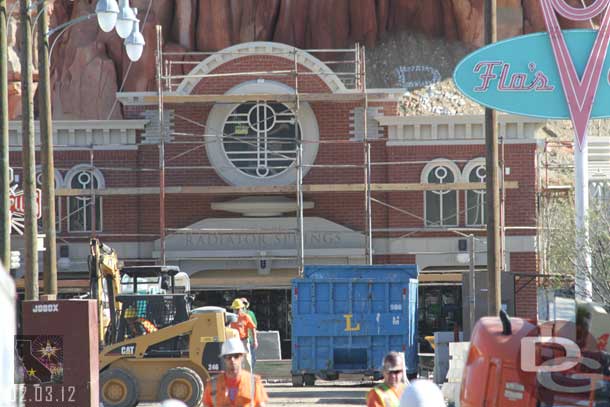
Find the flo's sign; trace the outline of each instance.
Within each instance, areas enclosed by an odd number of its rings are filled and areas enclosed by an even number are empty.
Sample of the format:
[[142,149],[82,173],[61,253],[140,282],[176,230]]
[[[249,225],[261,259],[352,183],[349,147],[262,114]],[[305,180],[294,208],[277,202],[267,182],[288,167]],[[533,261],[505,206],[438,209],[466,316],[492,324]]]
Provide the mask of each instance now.
[[[515,114],[553,119],[572,119],[579,145],[583,146],[589,119],[610,117],[610,62],[606,56],[610,37],[610,25],[609,0],[598,0],[583,9],[570,6],[563,0],[540,0],[548,33],[540,33],[521,36],[492,44],[468,55],[455,69],[454,82],[463,93],[484,106]],[[558,15],[571,20],[586,21],[604,13],[599,30],[578,29],[572,30],[560,30]]]

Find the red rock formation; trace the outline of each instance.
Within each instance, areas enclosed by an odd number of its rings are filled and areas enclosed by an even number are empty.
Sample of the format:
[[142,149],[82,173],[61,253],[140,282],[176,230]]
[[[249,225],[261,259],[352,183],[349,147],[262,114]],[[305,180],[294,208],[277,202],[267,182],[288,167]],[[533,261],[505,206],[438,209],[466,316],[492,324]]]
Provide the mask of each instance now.
[[[70,118],[104,119],[121,117],[120,107],[115,104],[115,91],[142,91],[155,89],[155,25],[159,24],[163,27],[164,51],[215,51],[237,43],[256,40],[282,42],[302,48],[340,48],[359,42],[371,47],[386,35],[403,30],[415,31],[452,41],[458,41],[477,47],[483,44],[483,0],[193,0],[131,0],[131,5],[138,8],[142,31],[147,43],[141,61],[131,64],[123,51],[122,41],[113,33],[101,33],[93,19],[69,29],[58,41],[52,55],[53,109],[55,119]],[[498,39],[544,30],[544,24],[538,0],[498,0]],[[56,0],[50,9],[52,26],[94,11],[95,0]],[[17,55],[19,47],[15,39],[15,24],[13,19],[9,36],[9,72],[11,83],[11,118],[19,115],[19,64]],[[563,21],[564,28],[589,26],[589,22],[574,23]],[[572,5],[579,6],[582,0],[567,0]],[[9,0],[9,8],[15,0]]]

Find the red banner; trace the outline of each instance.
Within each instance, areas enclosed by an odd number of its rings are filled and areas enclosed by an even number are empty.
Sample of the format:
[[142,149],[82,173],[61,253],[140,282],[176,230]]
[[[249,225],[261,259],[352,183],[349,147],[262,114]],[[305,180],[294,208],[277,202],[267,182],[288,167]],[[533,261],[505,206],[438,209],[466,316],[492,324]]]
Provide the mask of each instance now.
[[[24,192],[20,191],[14,195],[10,193],[10,213],[18,213],[23,215],[25,212],[25,205]],[[42,216],[41,209],[41,190],[36,188],[36,216],[39,220]]]

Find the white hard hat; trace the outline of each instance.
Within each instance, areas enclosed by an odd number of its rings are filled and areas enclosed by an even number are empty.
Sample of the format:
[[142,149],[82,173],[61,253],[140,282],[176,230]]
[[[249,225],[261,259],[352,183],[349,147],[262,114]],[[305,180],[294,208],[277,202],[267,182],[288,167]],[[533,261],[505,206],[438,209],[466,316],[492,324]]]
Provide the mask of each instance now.
[[166,400],[161,403],[161,407],[186,407],[186,404],[181,401],[174,399],[170,399]]
[[438,386],[432,382],[427,380],[414,380],[406,388],[400,400],[400,407],[447,407],[442,393]]
[[245,354],[247,353],[242,342],[239,338],[230,338],[222,344],[220,356],[222,357],[227,355],[236,354]]

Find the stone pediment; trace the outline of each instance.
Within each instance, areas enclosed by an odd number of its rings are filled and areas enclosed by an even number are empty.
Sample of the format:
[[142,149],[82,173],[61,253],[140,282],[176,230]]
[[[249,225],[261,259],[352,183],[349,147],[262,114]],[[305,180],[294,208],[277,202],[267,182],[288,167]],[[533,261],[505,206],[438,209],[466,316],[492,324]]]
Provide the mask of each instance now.
[[[197,222],[166,237],[165,244],[167,259],[192,258],[215,258],[257,256],[263,253],[270,256],[296,255],[296,219],[291,217],[259,218],[210,218]],[[357,255],[363,253],[365,239],[363,234],[323,218],[317,217],[304,217],[304,247],[307,255],[337,252],[346,255]],[[154,244],[154,252],[159,254],[159,239]]]

